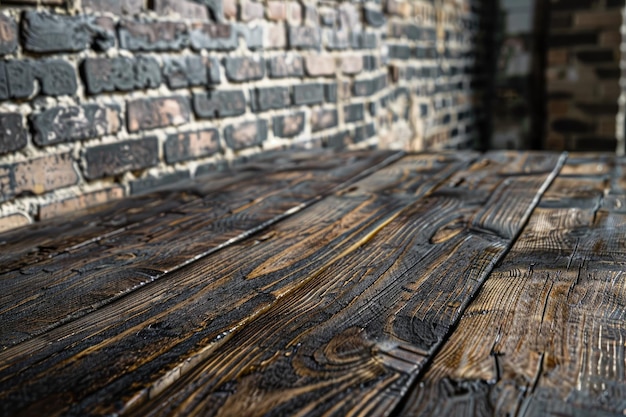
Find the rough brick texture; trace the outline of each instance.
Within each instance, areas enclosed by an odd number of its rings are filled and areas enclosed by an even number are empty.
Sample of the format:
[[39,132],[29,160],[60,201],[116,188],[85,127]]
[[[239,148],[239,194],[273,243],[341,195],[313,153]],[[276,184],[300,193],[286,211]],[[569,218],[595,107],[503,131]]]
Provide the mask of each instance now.
[[[479,59],[486,28],[495,27],[492,10],[473,0],[395,0],[329,3],[320,1],[270,0],[13,0],[0,4],[0,206],[0,230],[71,212],[97,204],[162,187],[202,174],[208,169],[266,149],[326,146],[339,148],[376,146],[415,151],[430,148],[467,148],[485,125],[481,104],[489,81]],[[611,65],[619,54],[621,39],[613,2],[605,1],[591,12],[567,7],[554,14],[558,28],[547,39],[551,67],[574,62],[598,80],[597,94],[617,100],[620,69]],[[595,137],[611,135],[611,112],[617,112],[617,105],[568,97],[550,100],[549,110],[558,113],[548,126],[562,138],[572,136],[578,144],[592,143]],[[585,81],[567,94],[592,98]],[[571,121],[581,114],[593,115],[598,122],[588,123],[581,124]]]

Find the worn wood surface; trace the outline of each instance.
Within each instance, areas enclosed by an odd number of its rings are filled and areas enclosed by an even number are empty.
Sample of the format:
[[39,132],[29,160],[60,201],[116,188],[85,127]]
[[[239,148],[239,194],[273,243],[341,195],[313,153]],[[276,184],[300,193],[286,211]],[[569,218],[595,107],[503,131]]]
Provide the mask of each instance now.
[[[21,256],[19,260],[7,261],[13,268],[0,275],[3,290],[0,296],[0,337],[2,347],[19,342],[83,315],[200,257],[208,255],[211,251],[240,239],[279,219],[287,213],[305,207],[336,188],[349,184],[361,174],[396,160],[400,156],[386,151],[366,154],[342,154],[317,163],[288,161],[280,169],[251,165],[230,176],[221,175],[216,181],[205,184],[196,182],[185,192],[179,192],[162,200],[162,194],[153,195],[147,202],[146,214],[130,225],[80,243],[75,243],[76,234],[71,234],[67,239],[57,238],[54,254],[36,262],[29,256]],[[96,214],[74,222],[85,225],[98,220]],[[119,213],[125,205],[122,201],[112,212]],[[136,202],[132,201],[130,211],[132,215],[136,209]],[[37,250],[34,257],[41,255]]]
[[611,416],[624,415],[626,404],[625,350],[626,346],[626,221],[623,162],[607,156],[579,156],[569,159],[560,175],[545,194],[522,235],[499,267],[492,273],[421,381],[407,397],[407,403],[400,414],[410,416],[588,416]]
[[[624,405],[624,313],[626,286],[623,278],[626,204],[624,161],[606,154],[569,156],[546,153],[451,153],[406,155],[368,151],[355,154],[279,153],[213,176],[211,181],[189,183],[156,194],[97,209],[76,218],[34,226],[18,241],[15,234],[0,235],[0,244],[7,249],[0,257],[0,415],[94,415],[235,415],[258,416],[283,415],[500,415],[547,416],[622,415]],[[95,226],[98,217],[108,220]]]

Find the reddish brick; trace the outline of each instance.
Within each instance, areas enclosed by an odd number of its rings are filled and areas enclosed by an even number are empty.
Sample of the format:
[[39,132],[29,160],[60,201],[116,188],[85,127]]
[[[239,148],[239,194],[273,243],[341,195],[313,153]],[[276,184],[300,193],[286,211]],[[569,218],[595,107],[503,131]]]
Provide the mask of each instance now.
[[599,45],[609,47],[617,47],[621,44],[622,38],[621,34],[620,34],[619,30],[610,30],[608,31],[602,31],[599,36]]
[[4,165],[0,165],[0,201],[5,201],[24,193],[40,194],[77,183],[79,179],[70,153],[51,155],[40,158],[27,161]]
[[2,233],[25,225],[30,224],[31,221],[29,217],[24,214],[20,213],[14,213],[0,218],[0,233]]
[[569,58],[569,49],[549,49],[548,52],[548,66],[554,65],[555,66],[567,65]]
[[245,122],[235,125],[227,126],[224,130],[225,141],[230,148],[234,150],[239,150],[259,145],[266,140],[268,127],[266,120],[258,119],[260,120]]
[[308,75],[313,76],[330,76],[335,74],[336,68],[335,62],[335,58],[332,56],[312,55],[314,56],[305,56],[305,68]]
[[248,22],[257,19],[262,19],[264,16],[264,8],[261,3],[255,2],[248,0],[242,0],[241,5],[241,21]]
[[168,163],[173,163],[197,158],[211,155],[220,151],[219,134],[216,129],[206,129],[201,131],[181,133],[168,136],[165,145],[165,158]]
[[223,8],[224,16],[228,19],[236,19],[237,17],[237,0],[223,0]]
[[173,96],[175,97],[164,97],[133,100],[127,103],[127,116],[128,130],[132,132],[163,127],[180,125],[190,120],[190,107],[188,99],[183,97]]
[[124,188],[117,186],[108,189],[87,193],[74,197],[55,202],[40,205],[38,215],[38,220],[43,220],[67,214],[72,214],[77,211],[106,203],[124,197]]
[[3,14],[0,14],[0,55],[8,54],[13,52],[17,46],[17,25],[13,19]]
[[285,27],[281,24],[271,24],[267,26],[267,47],[271,49],[284,49],[287,45],[287,35]]
[[349,55],[342,57],[341,65],[342,72],[349,75],[356,74],[362,71],[363,67],[363,57],[356,55]]
[[121,174],[130,171],[144,169],[157,164],[159,151],[158,142],[157,137],[147,137],[139,140],[126,141],[103,145],[85,149],[83,154],[85,162],[84,171],[86,178],[90,179],[94,179]]
[[278,21],[282,21],[286,19],[287,15],[287,9],[285,1],[270,0],[267,4],[267,16],[269,20]]
[[164,16],[172,14],[176,14],[183,18],[198,20],[209,20],[208,10],[207,10],[206,6],[186,0],[154,0],[154,9],[159,15]]

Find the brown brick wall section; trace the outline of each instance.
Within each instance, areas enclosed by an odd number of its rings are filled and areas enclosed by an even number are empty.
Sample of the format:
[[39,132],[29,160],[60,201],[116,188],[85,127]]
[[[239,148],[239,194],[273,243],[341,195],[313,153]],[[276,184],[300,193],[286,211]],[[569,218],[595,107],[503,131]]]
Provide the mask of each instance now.
[[550,8],[546,78],[547,100],[548,98],[545,148],[553,150],[592,151],[612,151],[616,149],[618,136],[615,121],[619,111],[620,79],[620,49],[621,41],[620,28],[623,22],[622,11],[625,1],[565,1],[549,2]]
[[[0,3],[0,231],[35,221],[45,220],[136,193],[149,191],[176,179],[194,177],[198,166],[221,165],[267,149],[325,147],[341,148],[378,147],[412,150],[468,147],[473,143],[484,115],[481,109],[484,73],[479,66],[482,34],[493,22],[481,0],[410,0],[321,1],[269,0],[9,0]],[[603,44],[612,45],[615,37],[612,27],[602,31]],[[585,27],[596,27],[599,17],[580,15]]]

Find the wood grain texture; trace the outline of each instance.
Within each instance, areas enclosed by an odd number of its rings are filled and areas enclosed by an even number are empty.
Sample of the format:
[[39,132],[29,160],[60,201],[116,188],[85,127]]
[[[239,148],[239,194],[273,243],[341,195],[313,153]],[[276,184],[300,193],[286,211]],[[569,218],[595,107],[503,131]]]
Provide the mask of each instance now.
[[528,417],[551,416],[623,416],[626,409],[626,308],[626,212],[621,208],[624,200],[623,176],[624,160],[604,155],[573,155],[541,201],[519,239],[506,257],[485,283],[474,302],[466,310],[454,332],[437,355],[429,369],[407,396],[405,406],[397,414],[405,416],[521,416]]
[[[455,155],[412,155],[382,169],[260,233],[175,271],[83,317],[0,352],[0,409],[4,412],[41,413],[71,415],[108,415],[142,403],[155,396],[204,360],[211,352],[257,316],[298,288],[305,277],[318,274],[335,258],[358,249],[360,245],[409,204],[418,200],[469,163],[476,155],[469,154]],[[165,244],[178,242],[164,240]]]
[[338,252],[319,269],[297,271],[298,284],[288,292],[282,291],[276,301],[214,346],[195,367],[150,401],[130,411],[130,415],[389,415],[435,349],[442,342],[493,266],[505,252],[558,169],[560,158],[556,155],[537,165],[532,157],[520,164],[520,171],[506,172],[520,159],[514,154],[495,154],[486,157],[446,181],[428,196],[411,203],[347,248]]
[[[243,166],[231,178],[224,176],[213,184],[206,185],[195,183],[189,188],[192,192],[174,194],[174,199],[186,194],[196,197],[179,199],[177,206],[170,197],[162,201],[157,194],[146,208],[150,215],[137,222],[95,239],[68,247],[65,241],[61,240],[62,252],[57,248],[55,255],[35,263],[27,256],[15,268],[0,275],[0,284],[3,290],[0,296],[0,347],[7,347],[88,313],[211,252],[245,237],[289,214],[308,206],[339,187],[349,185],[359,176],[396,159],[400,155],[388,152],[342,154],[319,161],[306,159],[282,161],[281,167],[257,161],[252,165]],[[128,212],[133,213],[136,209],[133,202]],[[89,219],[96,219],[98,214],[90,214]],[[76,223],[89,224],[88,219]],[[117,213],[124,211],[121,205]]]

